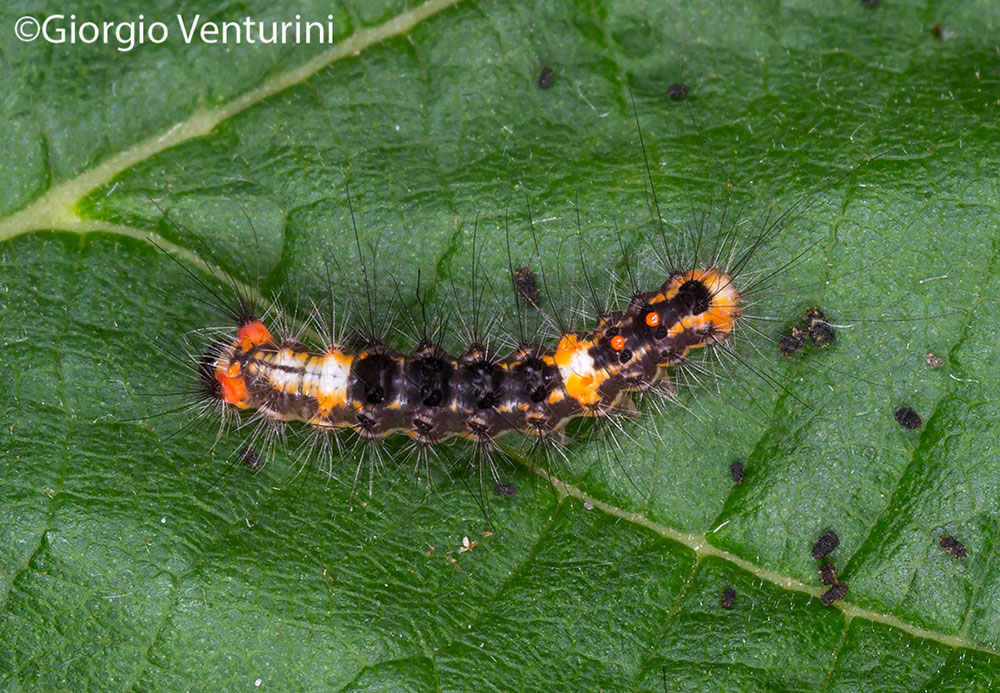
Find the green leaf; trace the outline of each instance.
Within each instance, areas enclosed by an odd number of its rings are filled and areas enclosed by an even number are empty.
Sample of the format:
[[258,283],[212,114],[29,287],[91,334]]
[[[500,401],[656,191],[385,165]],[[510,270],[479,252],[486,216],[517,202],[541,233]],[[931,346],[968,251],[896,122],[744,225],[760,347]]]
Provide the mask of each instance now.
[[[1000,671],[1000,578],[994,562],[1000,520],[998,313],[997,6],[981,0],[950,7],[887,0],[873,9],[857,4],[718,2],[359,2],[335,6],[307,1],[149,7],[139,2],[0,9],[5,94],[0,152],[0,419],[0,684],[6,689],[644,689],[933,690],[989,688]],[[586,330],[576,312],[588,278],[602,297],[628,288],[628,267],[646,290],[659,284],[650,177],[672,252],[692,255],[692,227],[714,236],[721,212],[742,214],[734,234],[745,249],[771,214],[794,211],[748,266],[768,279],[752,311],[761,334],[740,334],[735,359],[696,353],[675,397],[622,424],[614,443],[575,423],[565,456],[540,457],[505,439],[517,464],[498,468],[520,491],[515,499],[496,498],[458,446],[423,460],[395,440],[371,478],[353,448],[302,462],[297,437],[278,442],[259,473],[232,463],[247,430],[219,433],[215,422],[152,416],[174,401],[153,396],[189,388],[184,333],[221,324],[195,280],[206,268],[272,295],[293,313],[333,291],[357,325],[367,309],[348,196],[364,247],[377,249],[381,319],[391,312],[400,345],[413,344],[418,270],[429,322],[469,314],[474,237],[487,310],[513,339],[507,253],[544,277],[546,309]],[[171,40],[122,52],[108,45],[21,43],[12,31],[19,16],[58,13],[93,21],[161,20],[171,25]],[[333,18],[333,45],[223,46],[180,40],[176,13],[214,21]],[[772,345],[809,305],[821,305],[837,326],[836,344],[786,359]],[[829,527],[841,537],[831,559],[850,589],[844,601],[824,607],[811,542]],[[924,417],[921,430],[903,430],[892,417],[905,404]],[[961,539],[969,555],[958,559],[937,546],[940,534]],[[688,104],[665,98],[668,83],[689,84]],[[734,458],[746,463],[746,482],[734,487],[728,469]],[[555,68],[550,90],[535,86],[544,65]],[[719,603],[728,585],[737,592],[732,610]],[[945,358],[941,369],[924,365],[927,351]]]

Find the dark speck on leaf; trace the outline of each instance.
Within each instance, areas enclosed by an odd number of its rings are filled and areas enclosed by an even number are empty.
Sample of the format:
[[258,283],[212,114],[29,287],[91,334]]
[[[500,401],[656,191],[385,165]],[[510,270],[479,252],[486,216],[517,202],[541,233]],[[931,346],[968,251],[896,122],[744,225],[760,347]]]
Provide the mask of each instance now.
[[810,339],[816,347],[822,348],[830,344],[835,341],[836,335],[833,328],[827,320],[824,313],[816,306],[805,311],[803,315],[803,319],[807,326]]
[[819,567],[818,571],[821,582],[825,585],[833,585],[836,581],[836,572],[834,566],[831,564],[824,564]]
[[839,539],[835,532],[831,530],[826,530],[815,542],[811,551],[812,556],[816,559],[822,559],[828,555],[839,546]]
[[674,100],[684,100],[687,96],[689,92],[689,87],[682,83],[676,83],[668,86],[667,91],[668,97]]
[[239,451],[238,456],[241,462],[243,462],[245,466],[251,469],[257,468],[260,464],[260,458],[257,452],[250,446],[246,446]]
[[963,544],[952,536],[948,535],[941,535],[939,538],[939,545],[949,553],[957,558],[963,558],[967,556],[967,549]]
[[879,4],[879,0],[861,0],[861,4],[865,7],[870,8],[875,8]]
[[502,497],[511,498],[516,497],[518,490],[516,484],[507,484],[497,483],[495,487],[495,494]]
[[834,602],[842,600],[848,591],[849,588],[847,584],[842,582],[836,582],[821,596],[821,600],[824,605],[828,606]]
[[530,268],[525,266],[514,271],[514,278],[516,287],[518,294],[534,307],[538,308],[539,293],[535,277]]
[[736,594],[735,588],[727,587],[723,591],[721,597],[721,606],[725,609],[732,609],[734,605]]
[[546,90],[551,86],[554,76],[554,71],[552,67],[546,66],[542,68],[537,80],[537,86],[539,89]]
[[733,482],[737,484],[742,484],[745,479],[744,466],[740,461],[734,461],[730,467]]
[[791,356],[800,350],[804,346],[808,332],[799,326],[794,326],[787,335],[780,340],[778,346],[780,352],[785,356]]
[[905,428],[913,430],[921,428],[923,424],[921,417],[911,408],[907,407],[903,407],[896,410],[894,416],[897,423]]

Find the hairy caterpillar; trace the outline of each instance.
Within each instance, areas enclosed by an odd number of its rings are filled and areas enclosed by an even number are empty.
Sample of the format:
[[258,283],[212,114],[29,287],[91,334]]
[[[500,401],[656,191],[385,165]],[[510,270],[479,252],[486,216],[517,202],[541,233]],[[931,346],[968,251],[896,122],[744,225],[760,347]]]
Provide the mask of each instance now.
[[[415,324],[418,339],[399,348],[383,337],[371,313],[366,328],[346,338],[336,336],[332,318],[318,330],[326,338],[305,343],[300,334],[273,324],[286,322],[282,313],[269,319],[237,285],[227,281],[230,297],[214,295],[232,322],[208,348],[197,352],[198,403],[252,430],[241,448],[252,450],[261,438],[269,444],[290,422],[329,448],[344,452],[343,440],[359,443],[343,457],[362,457],[393,435],[408,438],[420,456],[453,439],[472,441],[477,457],[498,451],[500,439],[517,432],[539,443],[560,447],[568,424],[577,417],[599,422],[637,413],[632,393],[670,392],[672,370],[703,368],[692,355],[700,350],[732,352],[734,335],[756,317],[745,313],[748,301],[781,271],[747,267],[810,199],[805,196],[781,213],[760,223],[748,240],[736,237],[743,221],[722,215],[717,229],[699,228],[691,237],[667,238],[650,180],[659,237],[654,252],[657,279],[653,289],[632,277],[626,251],[622,248],[631,285],[619,301],[593,301],[591,329],[583,332],[561,321],[547,319],[550,341],[524,333],[506,339],[511,349],[497,349],[474,328],[458,350],[448,351],[439,330]],[[530,269],[515,270],[508,248],[508,263],[516,300],[544,315]],[[367,286],[365,259],[355,230],[358,255]],[[472,312],[481,310],[474,286]],[[502,323],[501,316],[488,315],[486,322]],[[693,247],[678,251],[677,242],[687,242]],[[357,462],[355,483],[364,462]]]
[[318,351],[294,340],[277,340],[258,318],[239,323],[234,342],[221,346],[202,371],[205,389],[225,405],[258,412],[261,417],[282,421],[300,421],[321,430],[351,430],[368,439],[380,438],[402,432],[420,444],[433,445],[456,435],[485,445],[512,431],[538,436],[550,435],[578,416],[603,416],[627,403],[628,392],[648,390],[668,368],[682,362],[692,350],[727,339],[739,317],[740,297],[729,274],[711,266],[672,274],[659,289],[634,295],[627,308],[604,316],[593,331],[564,333],[554,348],[526,343],[502,359],[479,344],[472,344],[457,358],[435,343],[421,343],[407,356],[375,340],[357,352],[342,344],[331,344]]

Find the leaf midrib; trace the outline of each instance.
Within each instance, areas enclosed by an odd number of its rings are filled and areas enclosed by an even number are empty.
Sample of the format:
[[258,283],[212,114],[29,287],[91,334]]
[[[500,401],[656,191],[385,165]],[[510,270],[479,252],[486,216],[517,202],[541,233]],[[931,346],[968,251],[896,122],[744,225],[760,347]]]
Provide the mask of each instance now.
[[[788,591],[805,593],[818,599],[827,588],[808,585],[794,578],[763,567],[709,543],[706,534],[686,533],[654,521],[639,513],[633,513],[593,497],[577,487],[560,480],[539,467],[531,467],[535,473],[552,483],[561,494],[573,497],[617,518],[640,526],[687,547],[695,553],[699,562],[706,557],[720,558],[757,577]],[[970,641],[962,637],[940,633],[920,627],[890,614],[884,614],[844,601],[839,601],[831,605],[841,611],[849,621],[858,618],[891,626],[918,638],[931,640],[957,648],[973,650],[1000,656],[1000,651]]]

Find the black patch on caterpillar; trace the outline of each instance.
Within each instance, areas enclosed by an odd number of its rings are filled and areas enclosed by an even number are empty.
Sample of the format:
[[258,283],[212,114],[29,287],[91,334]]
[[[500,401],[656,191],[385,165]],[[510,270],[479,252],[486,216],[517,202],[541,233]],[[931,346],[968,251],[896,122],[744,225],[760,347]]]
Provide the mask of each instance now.
[[354,382],[352,395],[355,400],[372,407],[383,405],[393,400],[399,373],[398,355],[388,347],[379,346],[376,351],[361,354],[354,362],[351,371]]
[[491,359],[480,348],[473,348],[460,358],[460,373],[456,380],[455,389],[459,409],[464,411],[487,412],[495,409],[505,397],[507,377],[503,367]]
[[739,461],[734,461],[730,466],[730,470],[733,482],[737,484],[741,484],[745,481],[744,465]]
[[843,599],[846,595],[849,589],[848,585],[843,582],[836,582],[825,592],[821,596],[821,600],[824,605],[828,606]]
[[833,530],[827,530],[815,541],[810,554],[816,559],[822,559],[828,555],[839,546],[839,538]]
[[895,411],[894,418],[899,425],[905,428],[913,430],[921,428],[923,424],[921,417],[911,407],[901,407]]
[[450,383],[454,377],[455,365],[451,360],[443,358],[443,350],[430,345],[421,345],[405,362],[404,396],[407,402],[418,402],[421,406],[431,409],[439,407],[451,398]]
[[529,345],[522,348],[520,358],[510,370],[512,385],[512,391],[519,400],[529,402],[529,406],[542,404],[546,401],[549,395],[562,381],[557,367],[547,364],[543,357],[550,356],[545,348],[538,345]]
[[554,69],[549,66],[543,66],[537,79],[537,87],[542,90],[546,90],[550,88],[552,84],[554,76]]
[[705,283],[701,281],[691,279],[682,284],[674,300],[676,301],[678,309],[687,315],[699,315],[707,311],[711,304],[712,298],[712,293]]
[[505,399],[507,379],[505,369],[489,357],[481,347],[472,347],[459,360],[459,370],[454,387],[457,410],[470,413],[466,426],[474,441],[485,442],[492,439],[502,423],[497,407]]
[[825,585],[833,585],[836,581],[836,572],[835,567],[831,564],[827,563],[819,566],[818,572],[821,583]]
[[939,535],[939,545],[946,551],[956,558],[963,558],[967,556],[967,549],[962,543],[952,536],[948,535]]
[[726,587],[722,592],[720,600],[720,603],[723,608],[728,610],[733,608],[736,596],[736,592],[734,588],[730,587]]

